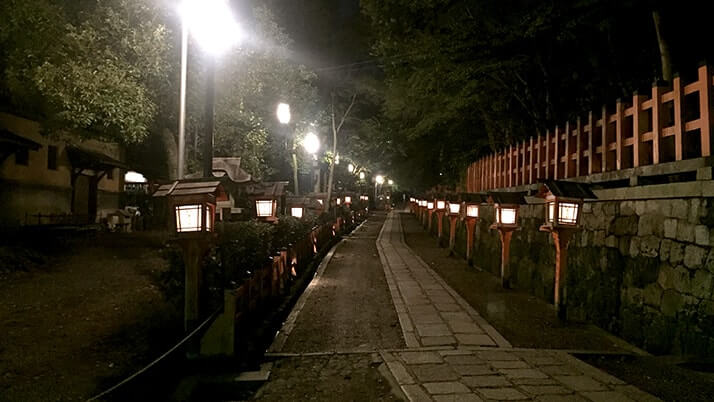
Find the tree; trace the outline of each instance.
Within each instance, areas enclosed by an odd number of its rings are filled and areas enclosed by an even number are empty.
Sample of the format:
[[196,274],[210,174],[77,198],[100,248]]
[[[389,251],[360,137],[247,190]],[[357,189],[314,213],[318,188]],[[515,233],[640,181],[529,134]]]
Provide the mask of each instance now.
[[167,55],[170,51],[169,31],[160,19],[161,9],[139,0],[128,0],[85,2],[62,6],[48,0],[7,0],[0,5],[0,19],[4,24],[0,40],[1,55],[0,68],[4,78],[2,92],[10,108],[24,111],[43,121],[50,130],[73,130],[85,136],[127,143],[142,141],[147,137],[158,112],[158,93],[154,90],[167,80],[171,70]]
[[332,101],[330,106],[331,110],[331,121],[332,143],[332,151],[333,159],[331,164],[330,162],[327,190],[328,210],[330,207],[329,203],[332,195],[335,161],[337,153],[337,144],[338,136],[341,130],[355,103],[357,95],[353,94],[351,100],[340,120],[338,124],[335,112],[335,98],[333,94]]

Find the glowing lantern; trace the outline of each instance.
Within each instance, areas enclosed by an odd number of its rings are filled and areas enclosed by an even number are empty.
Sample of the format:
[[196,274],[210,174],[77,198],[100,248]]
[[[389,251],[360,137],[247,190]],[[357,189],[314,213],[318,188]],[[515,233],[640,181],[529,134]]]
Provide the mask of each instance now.
[[291,207],[291,216],[292,216],[296,218],[301,218],[303,217],[304,209],[303,207]]

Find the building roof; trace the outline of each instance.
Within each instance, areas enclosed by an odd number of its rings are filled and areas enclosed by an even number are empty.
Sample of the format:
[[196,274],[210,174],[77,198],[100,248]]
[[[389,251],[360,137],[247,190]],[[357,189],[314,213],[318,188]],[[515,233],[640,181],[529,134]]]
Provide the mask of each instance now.
[[102,153],[88,150],[74,146],[68,145],[66,149],[70,162],[74,168],[102,170],[117,168],[128,169],[127,165]]
[[527,192],[488,192],[487,194],[493,203],[502,204],[526,204],[525,196],[527,195]]
[[[241,157],[214,157],[212,161],[212,173],[214,177],[226,178],[235,183],[244,183],[252,181],[252,176],[240,167],[241,163]],[[185,175],[185,178],[190,179],[202,178],[202,172],[196,172],[191,174]]]
[[31,140],[15,134],[5,129],[0,129],[0,149],[6,149],[14,151],[15,149],[22,148],[27,148],[34,151],[39,149],[43,146],[36,142]]
[[465,202],[478,203],[484,203],[488,201],[488,197],[487,194],[483,193],[462,193],[460,196],[461,200]]
[[175,196],[206,195],[215,195],[217,201],[223,201],[228,199],[227,195],[221,185],[220,181],[208,178],[210,179],[185,180],[177,181],[161,185],[154,193],[152,197]]
[[544,196],[547,191],[548,191],[557,197],[562,197],[584,199],[596,199],[597,197],[592,191],[588,184],[568,181],[546,180],[542,183],[539,196]]
[[288,181],[275,181],[273,182],[259,182],[249,186],[246,193],[249,197],[258,198],[262,197],[269,198],[279,198],[285,194],[285,190],[288,184]]

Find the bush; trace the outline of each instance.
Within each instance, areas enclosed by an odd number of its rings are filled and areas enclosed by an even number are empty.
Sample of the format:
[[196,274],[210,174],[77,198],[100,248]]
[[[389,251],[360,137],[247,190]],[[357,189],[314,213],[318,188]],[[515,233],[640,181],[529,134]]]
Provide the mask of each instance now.
[[224,287],[237,287],[247,277],[257,270],[267,265],[271,256],[275,254],[273,246],[276,228],[270,224],[253,221],[244,221],[246,222],[225,223],[219,236],[220,240],[216,250],[217,266],[222,272],[224,280]]

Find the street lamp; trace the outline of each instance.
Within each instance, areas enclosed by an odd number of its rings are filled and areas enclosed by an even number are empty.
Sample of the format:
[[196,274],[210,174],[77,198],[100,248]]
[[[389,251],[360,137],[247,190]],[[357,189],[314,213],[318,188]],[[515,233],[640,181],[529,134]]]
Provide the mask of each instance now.
[[[355,168],[353,164],[351,163],[349,163],[348,166],[348,171],[349,173],[353,173]],[[364,174],[362,173],[364,172],[360,172],[360,175]]]
[[316,153],[317,153],[320,147],[320,141],[318,137],[312,132],[308,132],[305,136],[302,142],[302,145],[305,151],[313,156],[313,172],[314,192],[319,193],[320,182],[319,177],[319,173]]
[[377,175],[375,178],[375,182],[380,185],[382,185],[383,184],[385,179],[384,178],[382,175]]
[[276,112],[278,119],[279,122],[284,125],[290,123],[291,119],[291,114],[289,105],[285,103],[279,103],[277,107],[277,111]]
[[177,175],[179,179],[183,178],[185,167],[185,131],[186,109],[186,93],[188,41],[189,32],[210,57],[207,70],[207,91],[205,115],[206,121],[204,148],[203,172],[206,177],[212,177],[213,136],[215,92],[215,57],[223,53],[240,40],[242,33],[234,18],[227,0],[184,0],[179,7],[182,25],[180,92],[179,130]]
[[394,184],[394,181],[391,179],[388,180],[388,185],[391,186],[395,185]]

